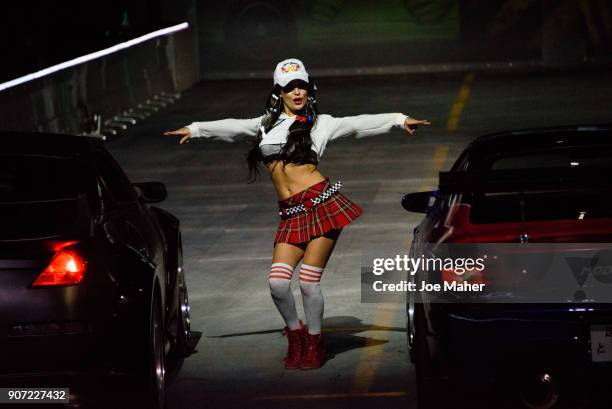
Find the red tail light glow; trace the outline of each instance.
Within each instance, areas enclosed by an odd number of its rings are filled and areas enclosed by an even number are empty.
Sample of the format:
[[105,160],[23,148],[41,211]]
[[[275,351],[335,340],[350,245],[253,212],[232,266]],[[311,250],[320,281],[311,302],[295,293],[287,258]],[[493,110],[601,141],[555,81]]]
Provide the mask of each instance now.
[[33,287],[48,286],[71,285],[79,284],[83,279],[86,268],[85,262],[75,249],[61,249],[55,254],[46,268],[37,278],[32,285]]

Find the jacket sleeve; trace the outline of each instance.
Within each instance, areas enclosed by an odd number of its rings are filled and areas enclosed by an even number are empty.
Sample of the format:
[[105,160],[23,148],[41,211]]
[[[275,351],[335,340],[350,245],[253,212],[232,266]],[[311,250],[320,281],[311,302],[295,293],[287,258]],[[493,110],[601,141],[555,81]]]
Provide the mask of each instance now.
[[333,140],[344,136],[355,135],[356,138],[379,135],[389,132],[394,127],[401,129],[407,116],[401,113],[385,113],[383,114],[364,114],[356,116],[336,118],[331,116],[329,120],[328,140]]
[[212,121],[198,122],[194,122],[187,126],[191,133],[191,136],[195,138],[214,138],[230,142],[234,142],[237,137],[252,136],[256,136],[258,132],[263,116],[247,119],[225,119]]

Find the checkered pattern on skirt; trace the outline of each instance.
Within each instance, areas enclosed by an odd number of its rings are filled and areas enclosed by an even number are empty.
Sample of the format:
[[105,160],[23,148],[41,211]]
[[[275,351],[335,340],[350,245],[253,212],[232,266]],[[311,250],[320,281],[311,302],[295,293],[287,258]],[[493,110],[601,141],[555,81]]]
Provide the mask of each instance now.
[[312,186],[278,203],[281,210],[304,203],[306,210],[290,216],[282,216],[275,238],[274,243],[282,242],[287,243],[305,243],[318,236],[322,236],[332,230],[340,229],[349,224],[363,213],[363,209],[338,192],[331,195],[328,199],[317,205],[313,205],[310,199],[315,198],[330,187],[329,178]]

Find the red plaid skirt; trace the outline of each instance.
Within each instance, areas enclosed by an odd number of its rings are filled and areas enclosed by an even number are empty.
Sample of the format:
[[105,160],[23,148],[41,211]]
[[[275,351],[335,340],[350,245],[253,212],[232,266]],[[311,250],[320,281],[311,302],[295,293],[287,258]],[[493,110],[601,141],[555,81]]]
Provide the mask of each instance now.
[[363,209],[338,192],[336,192],[319,204],[313,206],[309,199],[313,199],[330,187],[329,179],[311,186],[305,190],[294,195],[289,198],[279,202],[279,209],[282,210],[303,203],[307,210],[289,216],[282,216],[275,238],[274,243],[282,242],[287,243],[303,243],[308,242],[317,236],[321,236],[333,230],[340,229],[349,224],[363,213]]

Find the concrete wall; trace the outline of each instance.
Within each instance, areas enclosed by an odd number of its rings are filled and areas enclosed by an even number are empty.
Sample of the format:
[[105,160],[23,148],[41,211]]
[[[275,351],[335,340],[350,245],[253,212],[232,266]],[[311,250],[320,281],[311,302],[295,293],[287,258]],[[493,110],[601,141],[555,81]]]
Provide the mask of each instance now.
[[314,75],[348,75],[369,72],[411,72],[411,68],[418,67],[415,72],[433,69],[437,66],[485,66],[489,63],[553,66],[609,60],[612,53],[612,0],[317,0],[230,0],[222,2],[197,2],[200,67],[202,78],[241,78],[256,77],[269,78],[276,62],[281,59],[294,56],[302,59]]
[[133,108],[163,93],[173,94],[189,88],[198,81],[196,58],[193,52],[193,31],[189,29],[166,36],[157,38],[124,50],[0,92],[0,130],[14,130],[68,133],[82,133],[91,131],[91,117],[95,114],[101,114],[103,122]]

